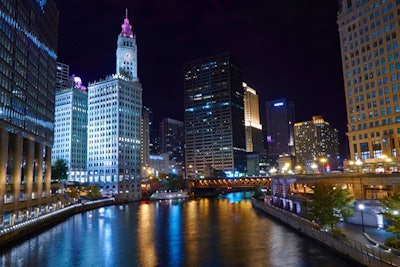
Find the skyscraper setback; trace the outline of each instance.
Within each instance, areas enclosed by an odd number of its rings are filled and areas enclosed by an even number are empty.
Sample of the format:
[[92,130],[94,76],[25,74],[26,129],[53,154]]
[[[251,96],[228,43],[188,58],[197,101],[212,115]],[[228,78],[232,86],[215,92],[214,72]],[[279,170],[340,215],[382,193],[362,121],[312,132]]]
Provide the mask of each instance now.
[[354,160],[359,159],[363,160],[367,163],[377,163],[379,159],[385,157],[398,158],[400,146],[400,113],[399,98],[400,80],[399,39],[400,33],[398,24],[400,3],[394,0],[378,1],[348,1],[339,1],[338,24],[340,39],[348,125],[347,133],[349,144],[350,158]]
[[197,60],[184,64],[184,91],[186,162],[186,168],[187,176],[197,178],[202,175],[206,175],[206,170],[213,169],[231,174],[243,171],[245,167],[245,142],[242,76],[239,67],[228,53],[222,53],[217,55]]

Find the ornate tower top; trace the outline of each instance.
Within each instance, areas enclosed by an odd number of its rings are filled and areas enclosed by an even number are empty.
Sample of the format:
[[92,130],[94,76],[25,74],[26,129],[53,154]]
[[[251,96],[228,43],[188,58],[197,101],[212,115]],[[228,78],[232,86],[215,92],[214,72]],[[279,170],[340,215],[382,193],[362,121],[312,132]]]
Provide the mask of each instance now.
[[133,35],[132,27],[129,22],[128,15],[128,9],[126,9],[126,15],[124,21],[124,22],[121,26],[122,30],[120,36],[127,38],[134,38],[134,33]]

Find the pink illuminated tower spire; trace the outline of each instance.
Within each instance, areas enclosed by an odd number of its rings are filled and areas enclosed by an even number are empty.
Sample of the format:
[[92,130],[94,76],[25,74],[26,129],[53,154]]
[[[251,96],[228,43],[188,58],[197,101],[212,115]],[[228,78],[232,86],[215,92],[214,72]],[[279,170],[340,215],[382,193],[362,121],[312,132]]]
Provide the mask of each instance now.
[[128,15],[128,10],[126,7],[126,12],[124,22],[121,26],[122,29],[121,34],[122,37],[131,38],[135,37],[134,36],[132,29],[132,27],[129,22]]

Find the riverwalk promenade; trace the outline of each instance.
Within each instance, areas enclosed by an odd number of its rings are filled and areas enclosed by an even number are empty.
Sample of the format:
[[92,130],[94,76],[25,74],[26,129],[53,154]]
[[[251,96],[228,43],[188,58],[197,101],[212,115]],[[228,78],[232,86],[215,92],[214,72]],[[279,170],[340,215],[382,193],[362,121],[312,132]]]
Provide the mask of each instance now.
[[252,206],[262,211],[293,228],[299,233],[305,235],[324,246],[330,249],[362,266],[400,266],[400,260],[399,253],[390,249],[383,245],[385,239],[392,235],[382,229],[376,229],[372,227],[365,227],[365,233],[363,233],[361,225],[357,225],[344,222],[338,224],[347,238],[342,240],[334,237],[330,234],[320,230],[317,225],[293,213],[271,205],[271,204],[252,198]]
[[61,209],[44,214],[37,217],[18,222],[12,225],[2,226],[0,228],[0,248],[3,246],[15,241],[22,239],[36,232],[46,229],[50,226],[60,222],[75,214],[89,210],[115,204],[115,198],[108,198],[99,200],[83,202],[75,204],[70,205]]

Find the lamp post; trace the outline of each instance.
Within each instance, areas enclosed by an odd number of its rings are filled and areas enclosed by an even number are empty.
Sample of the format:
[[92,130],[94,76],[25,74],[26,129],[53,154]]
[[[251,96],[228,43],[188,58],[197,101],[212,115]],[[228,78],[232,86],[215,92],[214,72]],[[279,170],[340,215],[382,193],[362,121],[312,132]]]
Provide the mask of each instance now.
[[357,167],[357,172],[361,172],[360,169],[361,169],[361,165],[363,164],[361,160],[359,159],[357,159],[355,163]]
[[364,204],[359,204],[358,207],[360,209],[362,222],[362,229],[363,233],[365,232],[364,221],[363,215],[363,211],[365,207]]
[[313,163],[312,162],[311,167],[314,175],[316,168],[317,170],[317,164]]
[[322,173],[326,172],[325,171],[325,164],[327,161],[327,159],[325,158],[321,158],[320,161],[322,164]]

